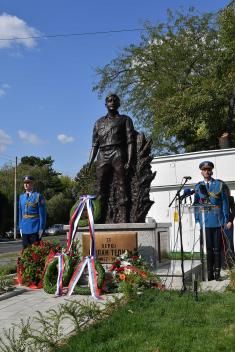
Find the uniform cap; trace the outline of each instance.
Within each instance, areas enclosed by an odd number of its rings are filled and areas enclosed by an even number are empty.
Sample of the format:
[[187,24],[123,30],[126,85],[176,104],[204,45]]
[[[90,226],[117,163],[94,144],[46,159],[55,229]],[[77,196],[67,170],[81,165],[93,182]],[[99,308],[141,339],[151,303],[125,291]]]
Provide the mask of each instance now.
[[214,166],[213,162],[209,161],[204,161],[199,164],[199,169],[202,169],[200,170],[207,168],[213,169],[214,167]]
[[33,182],[35,180],[33,176],[32,176],[26,175],[28,176],[24,176],[23,181],[26,182]]

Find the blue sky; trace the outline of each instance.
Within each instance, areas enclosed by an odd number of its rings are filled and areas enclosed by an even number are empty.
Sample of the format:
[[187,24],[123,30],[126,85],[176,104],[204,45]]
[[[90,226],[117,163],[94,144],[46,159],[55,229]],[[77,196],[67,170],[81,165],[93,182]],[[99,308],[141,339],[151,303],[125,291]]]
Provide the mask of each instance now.
[[[0,166],[11,158],[17,156],[33,155],[41,157],[51,156],[55,160],[54,168],[61,173],[74,177],[84,163],[88,161],[91,144],[92,129],[95,121],[105,113],[104,98],[99,100],[96,93],[91,91],[95,81],[95,67],[107,64],[121,52],[122,48],[132,43],[138,43],[140,32],[121,33],[87,36],[81,36],[15,41],[0,41]],[[101,0],[97,1],[93,0],[80,1],[76,0],[42,0],[38,1],[26,0],[0,0],[0,38],[33,36],[37,35],[90,32],[137,28],[142,27],[143,22],[147,20],[154,24],[166,19],[166,8],[176,9],[181,6],[185,9],[192,5],[200,12],[215,11],[225,6],[229,1],[189,0],[125,0],[113,1]]]

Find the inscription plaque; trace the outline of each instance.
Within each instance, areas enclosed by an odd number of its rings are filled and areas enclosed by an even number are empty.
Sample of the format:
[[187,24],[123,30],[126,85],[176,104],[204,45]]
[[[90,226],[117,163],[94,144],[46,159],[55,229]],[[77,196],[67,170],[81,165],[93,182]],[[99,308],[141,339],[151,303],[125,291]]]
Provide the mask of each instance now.
[[[127,250],[132,254],[136,253],[137,247],[137,232],[98,232],[95,234],[96,248],[96,256],[99,261],[104,264],[107,263],[107,264],[115,262],[116,257],[121,255]],[[82,243],[83,255],[85,256],[89,255],[90,249],[90,233],[83,233],[82,238]]]

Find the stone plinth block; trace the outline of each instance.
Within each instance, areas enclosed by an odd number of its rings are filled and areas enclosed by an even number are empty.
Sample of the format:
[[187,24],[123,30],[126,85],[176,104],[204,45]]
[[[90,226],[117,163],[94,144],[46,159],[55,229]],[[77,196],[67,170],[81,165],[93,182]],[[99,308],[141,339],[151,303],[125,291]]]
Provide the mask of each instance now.
[[[168,260],[167,255],[170,250],[170,244],[169,231],[170,223],[156,223],[154,220],[147,223],[130,223],[108,224],[95,224],[95,233],[97,237],[97,241],[99,241],[98,237],[100,232],[104,239],[98,243],[106,249],[104,245],[110,243],[110,247],[106,248],[111,253],[107,252],[107,256],[103,255],[101,256],[104,257],[114,257],[116,253],[119,254],[125,249],[128,237],[130,241],[131,236],[137,236],[137,245],[138,253],[142,256],[145,261],[147,261],[151,268],[155,268],[159,267]],[[88,227],[78,227],[75,238],[79,240],[83,248],[86,247],[86,255],[87,253],[87,244],[83,244],[83,238],[88,235],[89,231]],[[119,240],[123,233],[123,247]],[[131,240],[131,249],[135,247],[133,240]],[[68,226],[64,226],[64,230],[68,230]],[[106,262],[107,264],[110,260],[109,258]],[[118,246],[117,243],[117,237],[118,239]]]

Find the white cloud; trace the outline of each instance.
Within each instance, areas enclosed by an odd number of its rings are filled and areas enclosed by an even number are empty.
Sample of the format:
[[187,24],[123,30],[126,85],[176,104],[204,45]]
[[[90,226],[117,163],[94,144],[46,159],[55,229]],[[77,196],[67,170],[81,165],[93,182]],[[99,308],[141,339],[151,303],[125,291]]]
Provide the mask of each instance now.
[[2,88],[0,88],[0,97],[2,97],[6,95],[6,91]]
[[0,97],[2,97],[6,95],[7,88],[8,90],[10,88],[10,85],[6,84],[3,84],[1,85],[0,86]]
[[74,137],[65,135],[66,134],[59,134],[57,137],[57,138],[59,141],[60,142],[63,144],[70,143],[74,141],[75,139]]
[[15,16],[10,15],[6,13],[0,14],[0,38],[5,40],[0,40],[0,48],[8,48],[12,46],[17,43],[26,47],[31,48],[36,45],[36,41],[34,38],[22,39],[8,40],[8,38],[24,38],[29,37],[36,36],[40,35],[40,32],[34,28],[27,25],[25,21]]
[[11,137],[7,134],[1,129],[0,130],[0,151],[1,153],[5,151],[7,145],[11,144],[12,142],[12,141]]
[[19,129],[18,134],[20,138],[23,142],[36,145],[38,144],[42,144],[45,142],[39,138],[36,134],[27,132],[22,130],[20,130]]

